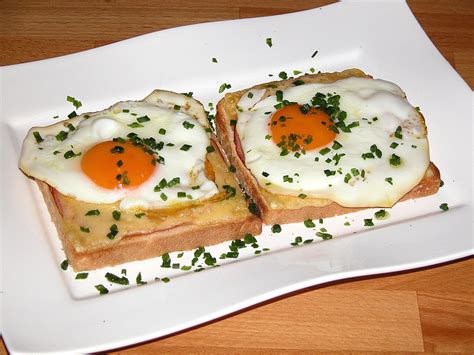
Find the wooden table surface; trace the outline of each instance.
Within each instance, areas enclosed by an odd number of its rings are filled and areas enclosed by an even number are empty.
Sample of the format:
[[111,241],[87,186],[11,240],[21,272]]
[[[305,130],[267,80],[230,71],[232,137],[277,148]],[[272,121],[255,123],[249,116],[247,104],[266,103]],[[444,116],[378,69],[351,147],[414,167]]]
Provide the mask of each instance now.
[[[200,353],[247,353],[336,351],[459,352],[474,353],[474,262],[470,258],[442,265],[403,273],[337,282],[304,290],[259,305],[239,313],[172,336],[119,350],[114,353],[155,353],[159,352]],[[221,20],[278,14],[321,6],[333,2],[324,0],[304,1],[281,0],[270,2],[262,0],[218,0],[214,1],[170,0],[158,2],[143,0],[38,1],[32,0],[16,1],[0,0],[1,17],[0,36],[0,65],[14,64],[53,57],[89,49],[150,32],[182,25]],[[439,50],[470,86],[474,88],[474,48],[473,44],[474,2],[470,0],[460,1],[448,1],[413,0],[408,2],[417,19]],[[0,354],[8,352],[3,344],[0,348]]]

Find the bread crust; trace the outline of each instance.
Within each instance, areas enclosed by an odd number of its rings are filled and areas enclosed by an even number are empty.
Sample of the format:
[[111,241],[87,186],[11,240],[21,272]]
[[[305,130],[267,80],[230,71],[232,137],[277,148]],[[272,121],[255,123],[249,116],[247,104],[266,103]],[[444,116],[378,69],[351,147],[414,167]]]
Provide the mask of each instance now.
[[[367,208],[354,208],[344,207],[332,201],[317,199],[313,199],[316,205],[291,208],[272,208],[264,197],[256,179],[238,156],[233,127],[229,121],[237,119],[236,106],[241,96],[250,89],[266,89],[264,97],[274,94],[277,90],[281,90],[291,86],[296,79],[287,79],[289,80],[277,81],[256,85],[251,88],[228,94],[218,102],[216,120],[217,135],[230,163],[236,167],[236,175],[244,189],[255,201],[264,224],[279,224],[299,222],[309,219],[326,218],[358,211]],[[439,188],[441,179],[439,170],[431,161],[423,178],[416,186],[400,199],[400,201],[428,196],[437,192]],[[310,82],[330,82],[351,77],[360,77],[373,78],[358,69],[349,69],[341,72],[313,74],[305,75],[297,79],[306,80]],[[420,114],[421,120],[425,121]]]

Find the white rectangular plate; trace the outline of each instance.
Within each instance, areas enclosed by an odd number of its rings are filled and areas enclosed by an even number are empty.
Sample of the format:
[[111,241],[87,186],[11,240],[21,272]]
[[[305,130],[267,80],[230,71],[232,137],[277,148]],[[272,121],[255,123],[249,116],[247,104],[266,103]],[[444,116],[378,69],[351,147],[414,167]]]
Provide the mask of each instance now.
[[[2,329],[5,342],[11,352],[99,351],[128,345],[170,334],[301,288],[340,279],[411,269],[451,260],[472,254],[472,132],[454,127],[471,127],[472,92],[434,47],[418,24],[405,3],[345,2],[303,12],[271,17],[203,24],[161,31],[104,47],[60,58],[0,68],[2,159],[1,163],[2,209]],[[205,104],[218,102],[220,84],[230,83],[235,91],[276,77],[280,71],[308,71],[311,67],[324,72],[356,67],[378,77],[395,82],[403,89],[414,106],[419,106],[427,119],[432,159],[441,171],[445,186],[434,196],[402,203],[390,210],[390,220],[376,221],[376,228],[363,227],[363,219],[373,217],[374,210],[328,219],[311,230],[301,224],[283,225],[282,233],[273,234],[268,226],[258,238],[259,248],[269,247],[257,257],[250,246],[241,250],[241,257],[223,266],[198,273],[161,268],[161,258],[91,272],[87,280],[75,280],[72,270],[62,271],[58,265],[64,258],[57,237],[37,188],[16,169],[22,139],[30,126],[52,123],[54,115],[66,116],[72,109],[65,96],[74,96],[83,102],[82,112],[103,109],[120,100],[140,99],[156,88],[193,93]],[[124,266],[132,285],[139,271],[148,284],[143,287],[110,285],[103,277],[108,270],[118,275]],[[289,244],[300,234],[304,239],[320,239],[314,235],[323,226],[336,238],[293,247]],[[100,297],[93,286],[102,283],[115,292]],[[217,257],[228,248],[229,243],[205,249]],[[193,254],[187,252],[180,260],[174,252],[172,260],[187,265]],[[155,276],[171,278],[170,282],[154,282]],[[439,204],[449,203],[450,211],[441,212]],[[272,48],[266,44],[266,38],[272,38]]]

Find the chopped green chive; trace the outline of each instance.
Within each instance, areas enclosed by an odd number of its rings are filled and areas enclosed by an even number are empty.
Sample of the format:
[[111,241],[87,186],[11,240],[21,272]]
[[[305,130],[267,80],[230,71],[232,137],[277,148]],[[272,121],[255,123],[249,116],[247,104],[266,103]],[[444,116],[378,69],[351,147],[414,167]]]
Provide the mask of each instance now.
[[299,86],[304,84],[306,83],[302,80],[295,80],[294,82],[293,80],[293,85],[295,86]]
[[272,47],[273,43],[272,45],[272,38],[266,38],[266,44],[270,47]]
[[276,93],[275,92],[277,102],[282,102],[283,100],[283,92],[281,90],[277,90]]
[[77,274],[76,273],[75,279],[78,280],[87,279],[88,275],[88,272],[82,272]]
[[384,219],[387,215],[388,217],[388,213],[383,209],[379,210],[374,213],[375,218],[378,219]]
[[169,254],[170,253],[166,253],[162,255],[162,262],[161,267],[164,268],[170,268],[171,266],[171,260]]
[[447,203],[443,203],[438,207],[442,210],[445,211],[449,210],[448,204]]
[[233,187],[229,185],[225,185],[221,186],[226,190],[227,195],[226,199],[228,199],[234,197],[236,194],[236,189]]
[[393,178],[392,177],[388,177],[384,179],[385,181],[391,185],[393,185]]
[[60,265],[61,269],[63,270],[67,270],[69,263],[67,259],[66,259],[62,261]]
[[119,219],[120,221],[121,213],[121,212],[116,210],[115,209],[112,213],[112,215],[113,219],[118,221]]
[[369,227],[374,226],[374,224],[372,220],[373,219],[364,219],[364,226]]
[[364,153],[361,155],[362,159],[366,160],[367,159],[374,159],[375,157],[373,153],[369,152],[370,153]]
[[306,194],[302,193],[301,192],[298,196],[298,198],[304,199],[308,196]]
[[99,294],[107,294],[109,291],[106,287],[101,284],[93,286],[99,291]]
[[317,236],[323,239],[323,240],[327,240],[332,239],[333,236],[331,234],[319,231],[315,233],[316,235]]
[[360,171],[356,168],[351,168],[351,172],[354,177],[358,176],[360,173]]
[[185,127],[183,128],[190,129],[194,128],[195,125],[187,121],[185,121],[181,124]]
[[74,98],[75,97],[67,96],[67,101],[72,103],[76,109],[80,108],[82,105],[82,103]]
[[304,222],[305,227],[310,228],[314,228],[316,226],[314,222],[310,219],[306,219]]
[[64,154],[64,158],[67,159],[73,158],[81,155],[83,153],[79,152],[80,153],[74,153],[74,151],[70,150],[68,151]]
[[135,128],[139,128],[144,127],[143,125],[137,122],[134,122],[130,124],[129,123],[128,127]]
[[257,242],[257,240],[252,234],[248,233],[246,234],[245,234],[244,238],[244,242],[247,244],[252,244]]
[[225,91],[226,89],[230,89],[231,87],[231,85],[226,83],[222,83],[224,84],[220,85],[218,92],[221,93]]
[[216,58],[214,57],[213,56],[212,61],[213,63],[217,63],[218,62]]
[[237,120],[233,119],[231,120],[230,121],[230,125],[232,126],[236,126],[237,122]]
[[325,155],[330,152],[330,148],[327,147],[322,149],[318,152],[320,153],[318,154]]
[[293,183],[293,178],[289,177],[289,175],[284,175],[283,178],[283,182]]
[[68,136],[68,132],[64,131],[60,131],[55,137],[56,137],[56,140],[60,141],[64,141]]
[[113,224],[112,226],[111,224],[110,231],[107,235],[108,238],[110,239],[114,239],[115,237],[118,233],[118,228],[116,224]]
[[143,285],[147,283],[148,282],[142,281],[142,276],[140,271],[137,275],[136,280],[136,284],[140,286],[141,285]]
[[251,202],[250,204],[249,202],[248,208],[249,212],[250,212],[255,215],[258,215],[258,210],[257,206],[255,202]]
[[120,146],[115,146],[109,151],[113,154],[120,154],[124,152],[124,148]]
[[124,276],[120,277],[112,273],[108,272],[105,275],[105,277],[109,282],[118,284],[123,285],[129,285],[129,279]]
[[394,166],[399,166],[401,163],[401,158],[395,154],[392,154],[391,158],[390,159],[390,164]]
[[373,153],[379,158],[383,157],[382,156],[382,153],[374,143],[372,146],[371,144],[370,151]]
[[89,233],[90,231],[90,229],[82,226],[81,225],[80,230],[85,233]]
[[136,119],[138,123],[143,123],[151,120],[150,119],[147,115],[139,117]]
[[393,142],[390,144],[390,148],[394,149],[398,147],[399,144],[395,142]]
[[181,146],[180,150],[184,151],[188,151],[192,146],[187,144],[183,144],[185,145]]
[[289,152],[287,148],[283,146],[281,149],[282,149],[280,153],[280,156],[285,156],[289,154]]
[[136,214],[135,215],[136,218],[141,218],[147,214],[143,213],[138,213]]
[[38,144],[42,142],[45,139],[43,139],[38,131],[34,131],[33,134],[34,137],[36,141],[37,144],[38,142]]
[[271,231],[274,233],[279,233],[283,230],[282,229],[281,225],[277,224],[275,224],[271,227]]
[[209,153],[211,153],[215,151],[215,148],[214,147],[210,145],[211,146],[207,146],[206,149],[206,151]]
[[231,165],[229,167],[229,171],[233,173],[237,172],[236,171],[236,170],[235,166]]
[[96,216],[100,215],[100,211],[97,209],[93,210],[89,210],[85,215],[86,216]]
[[288,77],[287,73],[283,71],[279,73],[279,78],[280,78],[284,80],[286,80]]
[[301,236],[297,236],[297,238],[296,236],[294,242],[290,243],[290,245],[295,246],[297,246],[301,244],[302,242],[303,241]]
[[338,143],[340,142],[334,141],[332,147],[333,150],[337,150],[341,148],[342,146],[342,144]]
[[116,142],[125,143],[126,141],[124,138],[120,137],[117,137],[113,138],[113,141]]
[[170,188],[176,185],[180,184],[180,178],[178,177],[176,177],[172,179],[168,182],[166,184],[167,187]]
[[402,131],[402,127],[400,126],[399,125],[394,133],[394,136],[399,139],[402,139],[403,138]]

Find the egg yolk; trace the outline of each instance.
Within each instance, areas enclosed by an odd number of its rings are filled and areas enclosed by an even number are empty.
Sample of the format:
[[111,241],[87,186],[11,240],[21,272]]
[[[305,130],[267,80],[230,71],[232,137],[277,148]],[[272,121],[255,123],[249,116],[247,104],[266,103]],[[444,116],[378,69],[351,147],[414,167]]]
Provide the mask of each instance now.
[[155,156],[146,152],[140,146],[134,146],[132,142],[128,141],[123,143],[112,141],[105,141],[95,145],[85,152],[81,161],[81,169],[87,176],[99,186],[112,190],[131,188],[137,187],[146,181],[152,174],[155,168],[154,162]]
[[283,145],[290,150],[295,151],[302,149],[307,151],[321,147],[326,145],[333,141],[337,133],[328,128],[334,124],[330,121],[330,117],[324,112],[315,108],[310,108],[308,112],[303,113],[298,104],[291,104],[280,109],[273,114],[269,123],[272,139],[279,146]]

